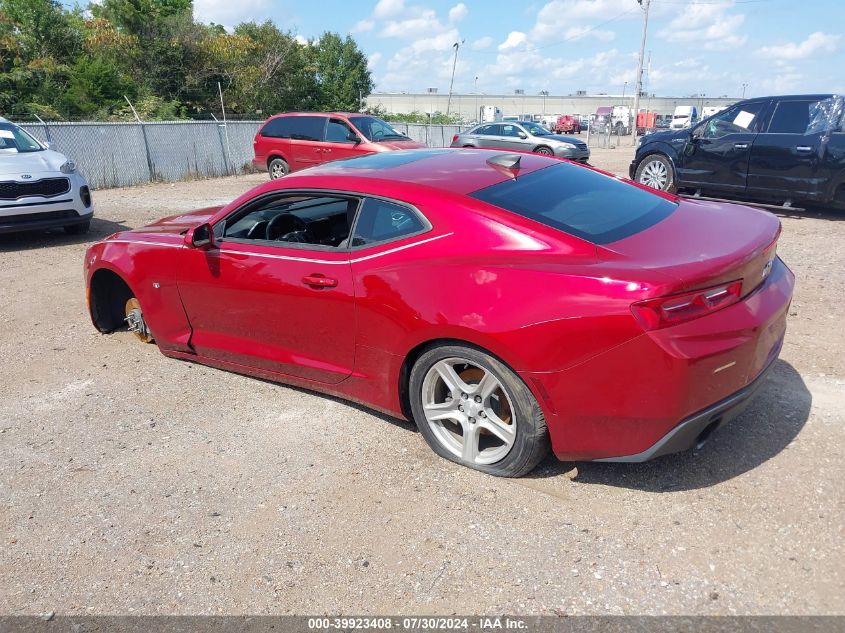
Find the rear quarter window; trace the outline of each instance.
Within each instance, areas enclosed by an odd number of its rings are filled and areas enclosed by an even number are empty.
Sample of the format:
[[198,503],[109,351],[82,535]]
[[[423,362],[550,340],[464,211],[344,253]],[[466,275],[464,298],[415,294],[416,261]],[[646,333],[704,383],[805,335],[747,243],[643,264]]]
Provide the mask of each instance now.
[[269,120],[263,127],[260,132],[263,137],[272,138],[290,138],[291,127],[290,122],[292,117],[279,117]]
[[677,203],[630,184],[576,165],[561,163],[474,192],[469,196],[599,245],[614,242],[640,232],[668,217],[677,207]]

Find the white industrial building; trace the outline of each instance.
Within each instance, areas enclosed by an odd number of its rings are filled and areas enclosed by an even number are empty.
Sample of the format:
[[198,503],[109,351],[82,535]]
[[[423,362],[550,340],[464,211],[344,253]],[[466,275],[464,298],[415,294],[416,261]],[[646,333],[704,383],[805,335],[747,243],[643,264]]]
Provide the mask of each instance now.
[[[449,112],[460,115],[465,122],[478,119],[479,108],[484,105],[495,106],[501,109],[503,115],[581,114],[586,115],[594,113],[600,106],[626,105],[633,108],[634,95],[578,94],[573,95],[511,94],[452,94]],[[425,113],[446,113],[449,96],[441,91],[420,93],[373,93],[366,98],[366,106],[371,107],[380,106],[389,113],[395,114],[416,112]],[[672,97],[647,95],[640,98],[640,109],[663,115],[672,115],[676,106],[685,105],[696,106],[700,114],[706,106],[728,106],[741,98],[724,96],[716,97],[702,96]]]

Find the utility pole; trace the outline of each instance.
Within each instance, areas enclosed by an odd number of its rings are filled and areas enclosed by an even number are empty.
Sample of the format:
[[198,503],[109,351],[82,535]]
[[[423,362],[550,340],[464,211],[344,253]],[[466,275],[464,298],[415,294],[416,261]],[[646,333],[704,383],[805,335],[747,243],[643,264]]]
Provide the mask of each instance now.
[[632,139],[634,144],[636,144],[637,132],[637,123],[636,121],[639,109],[640,96],[642,91],[642,84],[645,49],[649,12],[650,4],[651,0],[638,0],[638,2],[644,10],[644,19],[638,65],[636,87],[636,93],[634,98],[633,127]]
[[449,92],[447,102],[446,115],[447,123],[449,118],[450,109],[456,65],[459,47],[463,44],[465,40],[461,40],[461,42],[455,42],[453,45],[455,52],[453,62]]
[[478,76],[475,76],[475,84],[474,88],[475,96],[475,115],[476,121],[481,122],[482,117],[481,117],[479,108],[478,99]]
[[748,83],[742,83],[742,99],[745,99],[746,89],[748,85]]

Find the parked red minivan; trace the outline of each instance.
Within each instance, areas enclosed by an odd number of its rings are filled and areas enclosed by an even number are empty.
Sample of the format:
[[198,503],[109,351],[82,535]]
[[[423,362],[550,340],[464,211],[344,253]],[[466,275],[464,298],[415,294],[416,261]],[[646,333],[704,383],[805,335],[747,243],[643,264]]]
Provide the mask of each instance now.
[[292,172],[334,160],[349,158],[377,152],[427,147],[394,130],[390,124],[374,116],[359,113],[319,112],[277,114],[266,120],[254,138],[254,155],[253,164],[258,168],[269,172],[272,180]]

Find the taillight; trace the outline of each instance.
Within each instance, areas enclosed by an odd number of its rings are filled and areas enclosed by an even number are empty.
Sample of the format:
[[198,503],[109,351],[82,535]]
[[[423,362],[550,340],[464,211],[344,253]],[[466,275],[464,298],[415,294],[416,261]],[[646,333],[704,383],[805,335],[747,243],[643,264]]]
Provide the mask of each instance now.
[[456,142],[458,138],[458,134],[455,134],[452,139],[452,143],[454,143]]
[[632,312],[646,330],[651,330],[668,327],[710,314],[737,302],[741,297],[742,280],[737,280],[725,284],[691,292],[650,299],[634,303],[631,307]]

